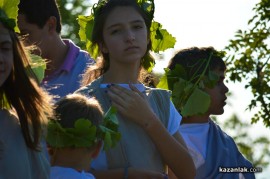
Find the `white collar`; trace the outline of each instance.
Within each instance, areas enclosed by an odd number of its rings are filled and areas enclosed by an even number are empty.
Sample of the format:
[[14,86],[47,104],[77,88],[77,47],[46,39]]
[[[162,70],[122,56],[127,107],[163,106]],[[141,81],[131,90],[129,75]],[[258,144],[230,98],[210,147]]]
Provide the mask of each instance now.
[[[131,84],[134,86],[141,92],[145,91],[145,86],[143,84],[139,83],[140,84]],[[115,84],[125,88],[130,90],[129,84]],[[107,88],[107,85],[109,85],[109,83],[102,83],[101,85],[100,83],[100,88]]]

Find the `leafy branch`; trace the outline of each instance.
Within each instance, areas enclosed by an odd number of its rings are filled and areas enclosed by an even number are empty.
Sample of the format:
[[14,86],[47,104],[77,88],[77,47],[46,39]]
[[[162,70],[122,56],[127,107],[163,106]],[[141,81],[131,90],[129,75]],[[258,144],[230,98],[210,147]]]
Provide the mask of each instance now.
[[249,29],[244,31],[240,30],[237,31],[234,38],[225,49],[228,55],[226,60],[227,64],[227,71],[230,76],[230,80],[234,82],[241,82],[245,79],[247,83],[244,88],[251,90],[253,98],[247,108],[251,110],[259,106],[260,110],[252,117],[251,122],[254,123],[259,122],[257,121],[262,120],[266,127],[270,127],[270,69],[269,58],[270,50],[269,46],[270,28],[270,0],[262,0],[252,9],[255,11],[255,15],[248,21]]

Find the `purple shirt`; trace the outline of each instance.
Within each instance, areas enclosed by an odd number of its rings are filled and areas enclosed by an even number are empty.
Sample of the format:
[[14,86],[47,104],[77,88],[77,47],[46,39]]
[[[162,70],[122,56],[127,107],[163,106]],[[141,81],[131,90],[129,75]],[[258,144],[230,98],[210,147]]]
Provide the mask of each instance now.
[[82,78],[82,74],[84,73],[88,66],[94,64],[94,60],[91,58],[87,52],[82,50],[71,41],[69,40],[64,40],[64,42],[69,48],[68,52],[64,61],[64,62],[58,70],[57,70],[51,75],[45,77],[42,82],[42,86],[51,94],[54,95],[54,99],[57,100],[66,95],[72,93],[80,87],[80,82]]

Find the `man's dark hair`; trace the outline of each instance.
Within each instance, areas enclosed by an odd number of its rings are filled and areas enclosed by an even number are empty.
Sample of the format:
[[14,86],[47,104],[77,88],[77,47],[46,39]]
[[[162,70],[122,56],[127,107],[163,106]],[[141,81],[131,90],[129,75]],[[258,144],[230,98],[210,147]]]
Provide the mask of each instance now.
[[56,0],[20,0],[19,7],[19,14],[24,14],[26,17],[26,21],[29,23],[38,25],[38,27],[43,28],[47,21],[51,16],[54,16],[56,19],[57,21],[56,30],[60,35],[61,29],[61,19],[60,14]]

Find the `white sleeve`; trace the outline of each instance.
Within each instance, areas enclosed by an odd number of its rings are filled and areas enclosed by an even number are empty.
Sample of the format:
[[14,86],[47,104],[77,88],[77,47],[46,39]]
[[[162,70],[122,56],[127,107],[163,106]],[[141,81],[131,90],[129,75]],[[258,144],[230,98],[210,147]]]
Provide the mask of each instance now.
[[182,119],[182,116],[179,114],[174,105],[171,100],[170,102],[170,115],[167,128],[168,132],[172,135],[174,135],[179,129],[180,124]]

